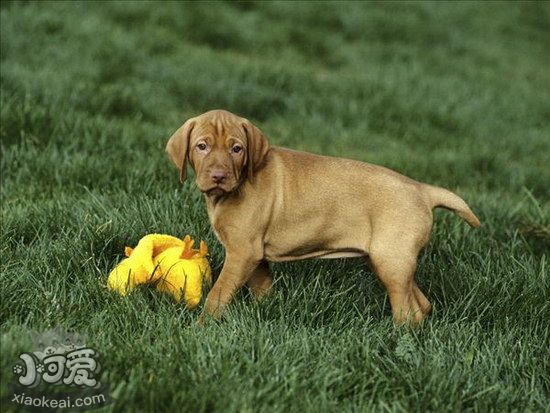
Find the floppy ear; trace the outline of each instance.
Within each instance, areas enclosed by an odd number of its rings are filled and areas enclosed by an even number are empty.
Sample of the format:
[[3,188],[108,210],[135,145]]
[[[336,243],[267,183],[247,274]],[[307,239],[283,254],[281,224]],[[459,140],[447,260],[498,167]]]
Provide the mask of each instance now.
[[194,117],[185,122],[170,138],[166,146],[166,151],[171,160],[180,171],[180,182],[184,182],[186,178],[186,166],[187,162],[189,141],[191,132],[195,124]]
[[269,150],[269,142],[259,129],[246,119],[242,126],[245,132],[247,139],[247,156],[248,160],[247,171],[248,179],[252,181],[257,170],[264,160]]

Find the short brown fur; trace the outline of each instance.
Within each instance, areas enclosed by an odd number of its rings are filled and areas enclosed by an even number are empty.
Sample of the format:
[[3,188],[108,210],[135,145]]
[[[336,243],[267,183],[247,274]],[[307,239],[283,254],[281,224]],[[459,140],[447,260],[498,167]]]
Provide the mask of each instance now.
[[352,160],[323,156],[270,146],[262,132],[249,121],[224,110],[214,110],[189,120],[170,138],[166,149],[171,159],[180,170],[180,178],[184,180],[187,159],[195,170],[197,187],[204,193],[209,217],[215,233],[226,250],[226,259],[220,275],[207,296],[205,312],[218,318],[237,290],[245,284],[259,297],[270,291],[272,280],[267,261],[277,262],[309,258],[331,258],[369,256],[373,268],[388,292],[395,322],[420,323],[430,311],[431,305],[416,284],[414,277],[419,252],[428,242],[433,223],[432,208],[442,207],[452,210],[474,227],[480,226],[479,220],[461,198],[446,189],[420,183],[384,167]]

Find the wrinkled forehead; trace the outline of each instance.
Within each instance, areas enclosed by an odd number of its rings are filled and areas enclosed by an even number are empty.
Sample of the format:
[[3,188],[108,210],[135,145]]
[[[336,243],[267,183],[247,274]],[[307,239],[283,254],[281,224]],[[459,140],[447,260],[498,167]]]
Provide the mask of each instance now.
[[245,132],[242,126],[242,123],[239,118],[235,117],[204,115],[198,117],[192,134],[195,139],[198,139],[207,137],[216,139],[225,139],[232,137],[239,139],[245,139]]

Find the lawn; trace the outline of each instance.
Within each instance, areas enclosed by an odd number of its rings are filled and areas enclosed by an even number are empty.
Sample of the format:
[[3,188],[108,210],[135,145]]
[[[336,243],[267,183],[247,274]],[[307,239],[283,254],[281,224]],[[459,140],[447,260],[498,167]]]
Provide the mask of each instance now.
[[[18,407],[7,399],[15,379],[12,369],[20,353],[33,350],[30,333],[60,326],[87,335],[87,344],[100,352],[101,381],[109,385],[113,400],[105,411],[273,412],[366,411],[550,411],[550,189],[550,3],[280,2],[151,3],[147,2],[1,2],[1,207],[2,211],[0,301],[2,411],[13,411]],[[417,329],[394,327],[385,292],[363,260],[316,260],[274,265],[274,295],[258,303],[243,289],[222,322],[196,326],[198,314],[145,287],[122,299],[105,288],[107,273],[122,258],[124,245],[134,245],[145,233],[191,234],[208,242],[214,275],[218,275],[225,254],[210,228],[202,198],[191,179],[182,186],[163,149],[168,138],[189,117],[220,107],[253,120],[275,145],[382,164],[420,181],[443,186],[462,195],[483,223],[476,231],[445,210],[436,214],[433,235],[419,262],[417,281],[434,306],[434,313]]]

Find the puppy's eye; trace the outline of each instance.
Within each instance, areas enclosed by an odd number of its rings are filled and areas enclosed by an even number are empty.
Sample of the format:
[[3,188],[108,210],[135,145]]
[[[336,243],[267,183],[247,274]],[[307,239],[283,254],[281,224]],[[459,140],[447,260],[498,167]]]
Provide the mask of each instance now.
[[243,147],[236,145],[232,147],[232,152],[235,153],[240,153],[242,149],[242,148]]
[[203,151],[207,149],[207,145],[204,143],[199,143],[197,146],[198,149],[202,151]]

